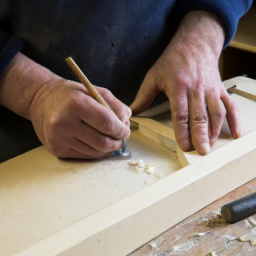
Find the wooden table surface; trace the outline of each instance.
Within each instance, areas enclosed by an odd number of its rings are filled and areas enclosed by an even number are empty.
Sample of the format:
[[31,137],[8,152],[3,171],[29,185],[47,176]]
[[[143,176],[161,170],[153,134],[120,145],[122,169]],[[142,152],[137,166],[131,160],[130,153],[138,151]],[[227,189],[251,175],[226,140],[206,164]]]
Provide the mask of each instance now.
[[[223,205],[230,202],[252,193],[256,192],[256,177],[255,179],[236,189],[205,208],[176,225],[141,247],[134,251],[128,256],[167,256],[172,255],[179,256],[183,256],[187,255],[192,256],[240,256],[245,255],[249,256],[256,255],[256,246],[252,246],[250,240],[256,241],[256,229],[254,224],[254,220],[256,224],[256,214],[247,219],[246,219],[234,224],[229,224],[224,221],[218,213]],[[246,237],[247,242],[242,242],[237,239],[245,234],[247,234]]]

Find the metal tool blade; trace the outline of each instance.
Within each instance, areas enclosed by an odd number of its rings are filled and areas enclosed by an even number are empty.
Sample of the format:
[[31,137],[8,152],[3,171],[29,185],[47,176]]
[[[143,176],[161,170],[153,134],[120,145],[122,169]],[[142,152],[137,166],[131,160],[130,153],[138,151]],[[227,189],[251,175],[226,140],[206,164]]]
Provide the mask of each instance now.
[[121,149],[114,151],[111,153],[115,156],[127,156],[125,157],[131,156],[131,152],[129,148],[128,144],[126,140],[123,140],[122,146]]

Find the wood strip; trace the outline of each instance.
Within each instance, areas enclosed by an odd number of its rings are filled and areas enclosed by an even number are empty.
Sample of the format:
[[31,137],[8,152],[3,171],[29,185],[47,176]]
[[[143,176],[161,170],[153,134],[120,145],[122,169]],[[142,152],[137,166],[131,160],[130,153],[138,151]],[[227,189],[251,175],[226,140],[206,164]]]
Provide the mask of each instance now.
[[129,119],[132,121],[153,131],[156,133],[161,135],[174,141],[176,141],[174,131],[173,129],[156,121],[152,119],[147,118],[133,117],[133,116]]
[[135,127],[138,126],[138,130],[145,136],[151,139],[164,146],[173,151],[176,151],[176,141],[174,132],[173,128],[167,126],[156,121],[152,119],[147,118],[135,117],[131,117],[130,120],[133,126],[135,125]]
[[249,93],[245,91],[241,90],[235,86],[236,87],[229,88],[228,91],[234,93],[235,93],[244,97],[250,99],[254,101],[256,101],[256,95]]

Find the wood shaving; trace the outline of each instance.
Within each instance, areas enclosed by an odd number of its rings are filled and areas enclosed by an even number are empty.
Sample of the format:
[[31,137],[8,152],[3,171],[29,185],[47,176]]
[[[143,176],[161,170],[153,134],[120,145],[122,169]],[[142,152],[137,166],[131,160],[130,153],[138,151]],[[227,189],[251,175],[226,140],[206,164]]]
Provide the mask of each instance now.
[[153,174],[155,169],[154,165],[146,164],[144,170],[147,174],[152,175]]
[[142,159],[138,159],[140,160],[130,161],[129,164],[131,166],[137,166],[144,167],[144,163]]
[[152,175],[154,173],[154,169],[155,169],[154,165],[146,164],[145,165],[142,159],[138,159],[140,160],[130,161],[129,163],[130,167],[129,169],[136,172],[137,173],[142,173],[144,170],[147,174]]
[[144,171],[144,167],[141,167],[132,165],[131,167],[130,165],[130,170],[131,170],[137,173],[142,173]]

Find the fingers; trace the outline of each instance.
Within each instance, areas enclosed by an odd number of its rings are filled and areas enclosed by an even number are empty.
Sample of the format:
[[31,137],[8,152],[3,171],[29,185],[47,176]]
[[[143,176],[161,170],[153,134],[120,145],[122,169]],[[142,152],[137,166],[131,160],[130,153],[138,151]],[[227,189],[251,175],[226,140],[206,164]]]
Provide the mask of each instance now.
[[211,133],[210,140],[210,145],[213,146],[219,136],[222,126],[224,120],[226,116],[226,110],[224,105],[220,98],[220,94],[221,93],[212,91],[212,92],[207,94],[206,98],[208,106],[209,117]]
[[[79,120],[75,124],[75,128],[73,132],[73,136],[71,137],[68,129],[62,127],[63,131],[56,134],[59,129],[52,129],[52,132],[47,134],[47,143],[49,151],[56,156],[60,157],[64,157],[68,156],[68,152],[72,152],[76,154],[77,158],[80,155],[87,159],[90,157],[93,159],[102,157],[104,155],[108,152],[120,149],[122,145],[122,141],[115,140],[110,137],[104,135],[100,133],[91,127],[84,123]],[[70,148],[73,151],[69,151]]]
[[97,90],[105,100],[116,115],[119,119],[129,127],[130,125],[129,119],[132,113],[131,114],[131,109],[115,97],[114,96],[110,91],[104,88],[97,87],[96,86]]
[[154,76],[150,75],[150,72],[148,72],[143,82],[142,83],[140,88],[137,94],[135,99],[131,105],[130,105],[133,115],[137,114],[145,110],[152,102],[156,96],[159,92],[159,90],[156,84]]
[[171,110],[173,123],[175,134],[176,140],[182,150],[186,152],[187,151],[191,151],[193,148],[190,138],[189,124],[189,120],[188,101],[186,93],[183,97],[175,97],[175,95],[170,98]]
[[54,152],[54,153],[49,150],[51,153],[59,158],[65,158],[82,159],[100,159],[107,155],[106,153],[100,152],[98,151],[94,152],[94,150],[89,151],[88,154],[84,154],[71,148],[64,148],[66,149],[61,151],[63,152]]
[[[97,102],[91,97],[84,94],[79,96],[83,98],[80,100],[79,111],[79,118],[92,127],[96,130],[117,140],[123,140],[128,138],[130,134],[130,130],[128,126],[121,121],[112,110],[108,109]],[[124,115],[124,117],[128,118],[127,114]],[[125,110],[124,112],[130,112]]]
[[[199,90],[192,92],[189,96],[189,110],[190,118],[189,123],[190,127],[191,141],[194,147],[197,151],[199,154],[204,155],[210,152],[211,149],[209,141],[208,126],[208,121],[204,90]],[[211,115],[211,113],[208,114]]]
[[232,99],[230,97],[226,91],[224,91],[221,96],[221,99],[227,111],[227,118],[230,130],[234,138],[238,138],[241,137],[241,123],[239,113],[239,111],[236,105]]
[[[117,150],[121,148],[122,146],[122,140],[116,140],[108,136],[106,136],[102,134],[93,128],[83,122],[81,122],[79,129],[77,129],[75,136],[75,140],[72,141],[71,147],[76,150],[85,154],[88,153],[87,150],[87,146],[89,146],[99,151],[104,152],[108,152]],[[85,144],[85,149],[84,147]]]

